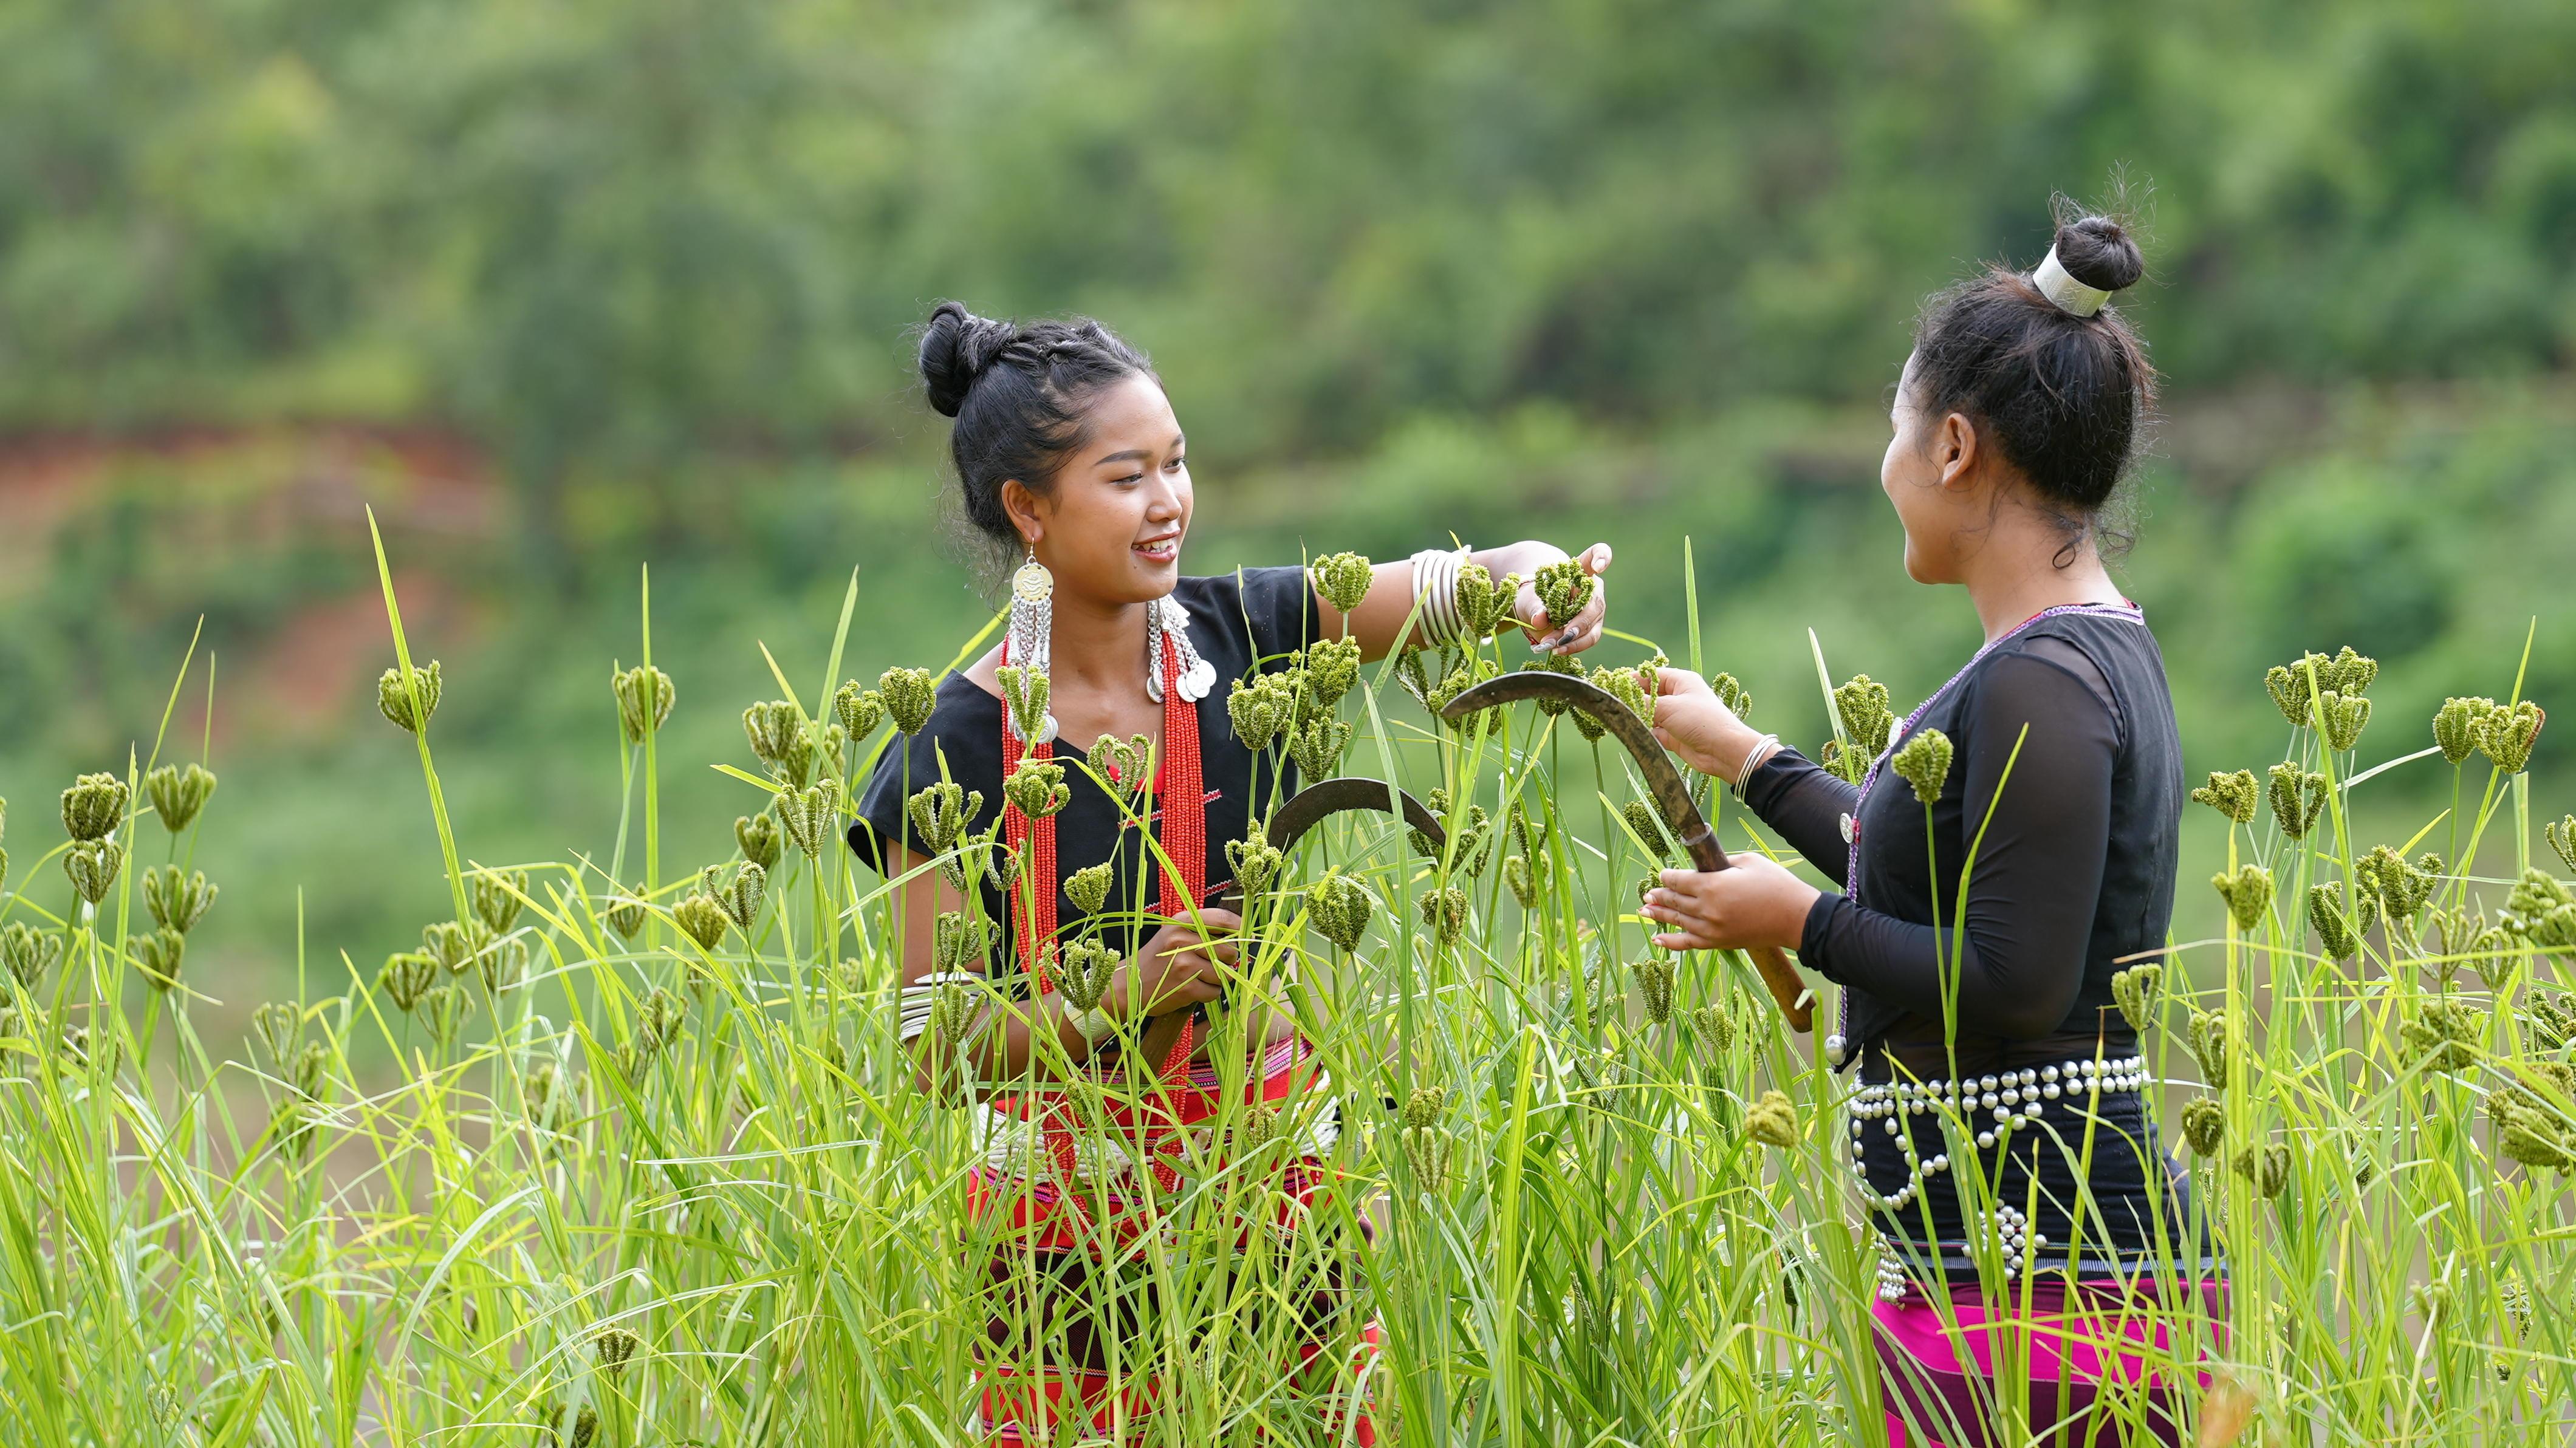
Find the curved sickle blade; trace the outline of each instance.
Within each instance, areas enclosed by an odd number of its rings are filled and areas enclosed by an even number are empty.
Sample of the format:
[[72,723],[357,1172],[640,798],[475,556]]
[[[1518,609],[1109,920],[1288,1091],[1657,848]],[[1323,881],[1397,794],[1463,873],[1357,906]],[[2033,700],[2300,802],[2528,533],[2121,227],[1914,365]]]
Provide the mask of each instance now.
[[[1435,852],[1446,850],[1446,834],[1440,818],[1417,798],[1380,780],[1356,777],[1338,777],[1309,785],[1283,804],[1266,829],[1264,837],[1284,854],[1292,852],[1304,836],[1332,814],[1357,811],[1392,815],[1429,838]],[[1223,909],[1240,910],[1240,892],[1230,886],[1218,899]]]
[[1314,783],[1290,798],[1281,808],[1264,833],[1269,842],[1284,853],[1291,852],[1304,835],[1332,814],[1354,811],[1368,811],[1398,816],[1411,828],[1431,838],[1435,849],[1445,849],[1446,837],[1440,819],[1415,797],[1380,780],[1354,777],[1339,777]]
[[[1614,695],[1585,680],[1548,671],[1533,670],[1502,675],[1464,690],[1444,707],[1441,715],[1452,722],[1485,708],[1538,699],[1556,700],[1581,711],[1599,723],[1629,751],[1663,818],[1700,872],[1728,869],[1730,863],[1689,793],[1688,785],[1643,720]],[[1812,1013],[1805,986],[1779,950],[1762,946],[1748,951],[1776,1002],[1796,1030],[1811,1029]]]

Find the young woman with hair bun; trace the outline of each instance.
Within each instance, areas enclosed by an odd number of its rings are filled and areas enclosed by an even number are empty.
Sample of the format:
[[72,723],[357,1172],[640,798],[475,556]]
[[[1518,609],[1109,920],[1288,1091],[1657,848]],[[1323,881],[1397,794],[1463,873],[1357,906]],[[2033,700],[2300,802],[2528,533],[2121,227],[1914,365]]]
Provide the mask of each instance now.
[[[1278,743],[1250,748],[1232,728],[1227,683],[1282,669],[1293,651],[1329,644],[1343,665],[1459,636],[1455,581],[1468,565],[1529,579],[1567,554],[1535,540],[1481,550],[1433,549],[1335,581],[1347,615],[1299,565],[1186,577],[1180,558],[1196,514],[1187,443],[1162,383],[1141,354],[1095,321],[1002,322],[942,303],[922,331],[918,361],[931,406],[954,421],[950,444],[967,522],[1015,565],[1007,642],[939,682],[928,720],[881,759],[855,811],[850,846],[897,885],[903,1035],[918,1053],[925,1085],[971,1075],[982,1162],[970,1175],[968,1205],[990,1324],[978,1370],[987,1442],[1159,1441],[1149,1423],[1166,1388],[1148,1370],[1170,1347],[1158,1323],[1158,1215],[1196,1186],[1264,1187],[1276,1220],[1191,1234],[1177,1250],[1275,1253],[1273,1308],[1235,1304],[1236,1364],[1280,1348],[1283,1370],[1338,1375],[1346,1353],[1366,1361],[1375,1331],[1355,1326],[1347,1249],[1315,1238],[1337,1221],[1366,1226],[1350,1202],[1329,1210],[1327,1155],[1340,1129],[1323,1071],[1288,1015],[1245,1004],[1213,1039],[1196,1028],[1236,960],[1240,917],[1212,903],[1233,874],[1228,853],[1295,784],[1295,766]],[[998,815],[1017,867],[1009,889],[979,870],[968,896],[927,863],[954,845],[928,838],[905,793],[945,781],[983,802],[970,819],[930,822],[941,836],[986,831]],[[1007,777],[1143,735],[1149,777],[1104,781],[1068,766],[1055,805],[1005,803]],[[1510,611],[1536,651],[1571,655],[1601,637],[1606,587],[1570,619],[1553,619],[1526,585]],[[1334,1441],[1375,1442],[1365,1410],[1319,1391]],[[1002,927],[960,962],[952,922],[943,963],[940,916],[951,911]],[[1096,1002],[1076,1006],[1061,985],[1069,951],[1108,979]],[[1596,576],[1611,556],[1596,544],[1580,560]],[[1026,692],[1032,671],[1047,681],[1042,704]],[[1080,899],[1066,885],[1089,870]]]
[[[1860,1070],[1845,1146],[1882,1249],[1877,1327],[1892,1445],[2006,1442],[2004,1399],[2026,1386],[2029,1430],[2049,1445],[2177,1441],[2175,1390],[2194,1377],[2182,1322],[2220,1318],[2224,1291],[2190,1214],[2181,1174],[2159,1147],[2146,1064],[2113,996],[2112,975],[2167,943],[2184,781],[2175,720],[2154,635],[2104,567],[2107,526],[2154,404],[2155,376],[2142,342],[2111,299],[2144,276],[2137,243],[2116,219],[2065,215],[2047,259],[2029,272],[1995,267],[1930,299],[1895,394],[1881,483],[1904,529],[1904,567],[1917,583],[1963,586],[1987,643],[1901,726],[1858,786],[1744,725],[1691,673],[1666,671],[1655,720],[1659,736],[1693,766],[1720,778],[1840,891],[1822,891],[1755,853],[1720,873],[1667,872],[1643,905],[1670,949],[1781,946],[1842,987],[1844,1018],[1827,1053]],[[1894,755],[1918,736],[1927,742],[1899,779]]]

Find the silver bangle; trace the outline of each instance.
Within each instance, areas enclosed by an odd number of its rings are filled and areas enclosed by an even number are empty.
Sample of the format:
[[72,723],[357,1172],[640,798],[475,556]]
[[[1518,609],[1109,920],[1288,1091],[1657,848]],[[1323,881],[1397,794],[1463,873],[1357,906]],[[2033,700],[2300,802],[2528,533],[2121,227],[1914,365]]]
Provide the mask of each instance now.
[[935,972],[901,988],[898,994],[898,1015],[899,1039],[907,1043],[925,1033],[931,1024],[940,992],[949,985],[970,985],[980,983],[984,978],[978,973],[959,972]]
[[1096,1007],[1080,1011],[1067,1010],[1067,1019],[1088,1044],[1096,1047],[1099,1042],[1115,1032],[1118,1023],[1109,1014]]
[[1780,740],[1776,734],[1766,734],[1760,738],[1748,753],[1732,785],[1733,791],[1741,799],[1751,777],[1780,747]]
[[1415,597],[1418,605],[1417,624],[1418,643],[1425,647],[1445,647],[1461,639],[1466,631],[1456,603],[1456,584],[1468,550],[1463,548],[1455,550],[1427,549],[1418,552],[1409,559],[1414,569]]

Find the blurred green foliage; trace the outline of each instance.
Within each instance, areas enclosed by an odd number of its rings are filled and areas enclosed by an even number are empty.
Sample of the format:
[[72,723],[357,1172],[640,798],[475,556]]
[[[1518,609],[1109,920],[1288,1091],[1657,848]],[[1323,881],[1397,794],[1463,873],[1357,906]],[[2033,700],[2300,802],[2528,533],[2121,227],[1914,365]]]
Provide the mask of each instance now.
[[1366,447],[1417,414],[1552,399],[1594,416],[1684,419],[1754,394],[1865,396],[1886,385],[1900,319],[1973,260],[2043,250],[2050,192],[2095,193],[2117,167],[2154,186],[2155,285],[2137,303],[2176,385],[2196,389],[2246,376],[2486,376],[2565,364],[2576,328],[2576,11],[2522,0],[2070,6],[1559,0],[1554,3],[979,3],[434,0],[29,0],[12,8],[0,68],[0,417],[25,427],[325,416],[454,420],[542,486],[584,466],[669,466],[689,448],[828,443],[908,426],[902,329],[951,294],[990,312],[1096,310],[1150,344],[1207,429],[1260,456]]
[[[766,641],[810,705],[848,568],[862,580],[847,674],[943,661],[985,614],[938,535],[942,428],[918,399],[905,333],[943,296],[993,314],[1096,312],[1153,352],[1192,436],[1201,503],[1193,572],[1348,548],[1394,557],[1444,534],[1614,542],[1619,627],[1682,652],[1681,537],[1694,539],[1710,666],[1752,682],[1768,726],[1811,746],[1824,730],[1804,628],[1817,627],[1832,662],[1920,696],[1973,644],[1973,618],[1907,585],[1875,478],[1883,402],[1920,297],[1990,258],[2027,264],[2047,246],[2051,192],[2094,198],[2125,173],[2151,235],[2151,284],[2127,300],[2169,377],[2176,421],[2143,478],[2143,541],[2127,570],[2167,649],[2194,769],[2260,766],[2280,744],[2258,675],[2298,649],[2353,644],[2387,661],[2367,758],[2406,753],[2444,693],[2508,694],[2530,620],[2542,619],[2526,694],[2576,694],[2565,541],[2576,527],[2576,9],[2525,0],[2059,6],[1576,0],[1512,5],[611,0],[19,0],[0,20],[0,439],[83,437],[125,448],[0,592],[0,757],[13,795],[151,740],[178,658],[204,615],[227,784],[206,825],[211,858],[241,861],[207,930],[219,949],[278,958],[303,884],[315,951],[402,947],[442,897],[405,741],[374,720],[367,682],[388,659],[355,508],[298,501],[313,429],[356,428],[327,470],[385,508],[399,577],[425,588],[414,645],[448,658],[440,756],[467,853],[488,863],[597,847],[617,823],[608,661],[637,658],[637,565],[655,565],[655,654],[681,689],[665,750],[665,817],[703,820],[665,858],[722,857],[743,795],[705,762],[747,762],[735,715],[779,690],[754,644]],[[275,653],[365,646],[334,728],[281,733],[263,714]],[[514,490],[498,516],[443,510],[422,482],[487,470]],[[405,453],[421,435],[458,440],[471,468]],[[2544,778],[2570,756],[2561,730],[2542,738]],[[308,636],[321,603],[358,612]]]

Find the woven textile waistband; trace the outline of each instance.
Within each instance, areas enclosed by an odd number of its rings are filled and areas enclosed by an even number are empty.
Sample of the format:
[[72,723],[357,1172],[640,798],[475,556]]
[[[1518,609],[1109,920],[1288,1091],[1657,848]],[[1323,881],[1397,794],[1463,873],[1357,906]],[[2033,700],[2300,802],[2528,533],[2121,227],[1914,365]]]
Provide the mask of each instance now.
[[[1225,1154],[1212,1113],[1195,1121],[1100,1127],[1075,1125],[1067,1133],[1072,1145],[1075,1178],[1108,1191],[1131,1179],[1152,1160],[1190,1175],[1195,1166],[1220,1162]],[[1051,1180],[1057,1172],[1046,1145],[1047,1124],[979,1105],[973,1125],[984,1171],[995,1176]],[[1310,1112],[1288,1124],[1291,1156],[1324,1157],[1339,1140],[1339,1101],[1327,1094]]]
[[[1133,1101],[1106,1100],[1088,1110],[1075,1108],[1063,1091],[1028,1091],[974,1107],[973,1127],[984,1171],[989,1177],[1051,1182],[1067,1173],[1093,1189],[1112,1192],[1147,1168],[1188,1175],[1222,1161],[1230,1144],[1217,1139],[1223,1104],[1217,1068],[1205,1062],[1180,1090],[1149,1089]],[[1301,1036],[1272,1044],[1262,1057],[1260,1073],[1244,1082],[1244,1109],[1236,1114],[1233,1130],[1285,1135],[1292,1156],[1323,1156],[1339,1139],[1339,1109],[1324,1071],[1308,1067],[1314,1052]],[[1302,1109],[1292,1099],[1313,1103]]]

